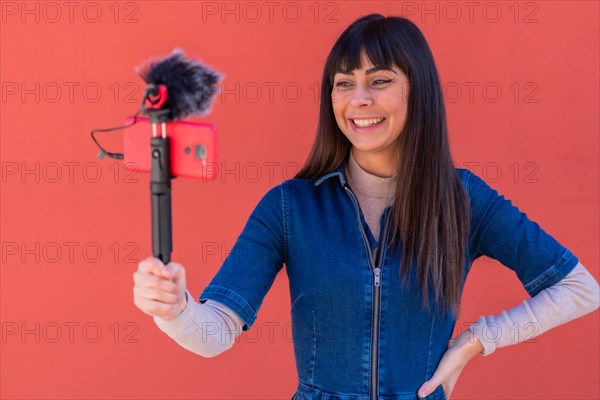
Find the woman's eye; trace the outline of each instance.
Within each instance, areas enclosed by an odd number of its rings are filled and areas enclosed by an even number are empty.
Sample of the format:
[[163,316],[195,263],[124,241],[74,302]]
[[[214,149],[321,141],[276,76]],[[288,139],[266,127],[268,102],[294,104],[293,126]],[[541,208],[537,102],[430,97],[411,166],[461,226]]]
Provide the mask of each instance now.
[[[392,82],[392,80],[390,79],[376,79],[378,80],[374,80],[373,83],[375,85],[383,85]],[[336,88],[337,87],[347,87],[351,85],[352,84],[346,81],[339,81],[335,83]]]
[[345,84],[350,84],[347,82],[343,81],[339,81],[334,85],[337,87],[348,86]]
[[393,81],[389,79],[387,80],[383,79],[379,79],[374,81],[374,84],[378,84],[379,81],[379,84],[386,84],[391,82]]

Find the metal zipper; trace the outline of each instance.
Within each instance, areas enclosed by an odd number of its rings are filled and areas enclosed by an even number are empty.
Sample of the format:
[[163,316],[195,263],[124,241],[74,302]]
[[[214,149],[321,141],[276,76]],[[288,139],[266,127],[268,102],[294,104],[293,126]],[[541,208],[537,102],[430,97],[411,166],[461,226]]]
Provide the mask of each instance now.
[[360,218],[360,214],[358,202],[354,194],[349,187],[345,184],[344,183],[344,188],[354,201],[356,213],[359,225],[363,238],[368,250],[368,255],[370,267],[373,268],[372,252],[369,241],[362,225],[362,222]]
[[380,305],[380,285],[381,265],[383,257],[382,252],[382,246],[385,249],[388,215],[384,223],[383,233],[378,250],[377,267],[374,267],[374,262],[370,245],[361,220],[358,202],[354,194],[345,183],[344,185],[345,189],[354,201],[358,221],[363,238],[367,247],[368,253],[369,263],[374,275],[374,297],[375,297],[373,310],[372,329],[373,334],[372,339],[373,349],[371,359],[371,400],[377,400],[378,368],[377,370],[378,356],[379,311]]

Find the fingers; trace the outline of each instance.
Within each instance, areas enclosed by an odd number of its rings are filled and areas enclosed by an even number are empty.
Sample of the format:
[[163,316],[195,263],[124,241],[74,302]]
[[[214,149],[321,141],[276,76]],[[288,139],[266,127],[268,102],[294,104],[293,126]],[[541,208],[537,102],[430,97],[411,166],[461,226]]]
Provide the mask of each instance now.
[[176,262],[170,262],[165,268],[165,274],[176,283],[178,287],[185,289],[185,268],[180,264]]
[[164,275],[167,276],[172,279],[172,278],[176,277],[182,268],[181,264],[174,262],[168,262],[170,263],[166,265],[163,270]]
[[445,395],[449,400],[449,396],[464,366],[462,360],[461,353],[454,350],[447,350],[444,354],[434,373],[430,379],[421,385],[418,391],[418,396],[422,398],[429,396],[440,384]]
[[185,291],[185,269],[180,263],[172,262],[165,266],[161,260],[155,257],[149,257],[138,263],[138,270],[134,272],[133,276],[134,284],[133,292],[134,298],[134,304],[145,313],[152,316],[158,316],[164,319],[170,319],[180,312],[187,302]]
[[155,257],[149,257],[139,262],[138,267],[138,271],[142,272],[149,273],[159,276],[164,276],[163,271],[165,267],[164,263],[159,259]]
[[148,273],[137,271],[133,274],[133,278],[135,286],[150,288],[172,293],[177,293],[179,288],[177,284],[165,278]]
[[161,302],[167,304],[175,304],[181,301],[181,297],[178,293],[165,291],[146,287],[134,286],[134,298],[138,297],[142,298],[146,300],[153,300]]
[[418,391],[418,396],[422,398],[428,396],[441,384],[447,379],[448,375],[446,364],[442,361],[438,366],[438,367],[430,379],[423,384]]

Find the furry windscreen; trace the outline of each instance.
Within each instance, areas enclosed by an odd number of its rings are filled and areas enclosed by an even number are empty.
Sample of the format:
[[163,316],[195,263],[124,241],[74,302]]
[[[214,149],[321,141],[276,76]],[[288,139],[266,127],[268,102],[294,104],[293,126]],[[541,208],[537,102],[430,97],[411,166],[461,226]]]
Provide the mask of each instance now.
[[163,107],[170,109],[169,120],[180,120],[191,114],[202,115],[208,111],[214,94],[218,93],[219,89],[216,85],[222,78],[221,74],[205,66],[198,61],[186,59],[184,52],[180,49],[175,49],[171,55],[161,60],[151,61],[144,66],[137,68],[138,73],[147,84],[153,83],[157,85],[164,84],[167,88],[167,100]]

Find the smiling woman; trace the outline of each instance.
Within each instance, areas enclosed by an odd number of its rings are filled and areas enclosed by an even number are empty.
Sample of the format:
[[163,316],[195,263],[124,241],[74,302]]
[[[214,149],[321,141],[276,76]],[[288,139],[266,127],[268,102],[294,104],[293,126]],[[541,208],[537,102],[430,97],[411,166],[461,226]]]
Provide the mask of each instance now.
[[[210,358],[232,347],[236,336],[253,327],[263,300],[284,264],[289,280],[293,344],[299,382],[293,400],[388,400],[449,399],[461,371],[473,357],[533,337],[526,331],[531,321],[539,324],[537,334],[599,308],[599,286],[575,255],[473,172],[454,166],[450,152],[443,97],[435,62],[426,40],[415,24],[404,18],[372,14],[354,21],[335,42],[324,66],[319,119],[315,140],[305,164],[295,177],[272,187],[259,201],[218,273],[203,290],[197,304],[185,289],[184,267],[176,263],[163,270],[144,261],[136,278],[138,306],[155,316],[156,324],[183,347]],[[474,261],[481,256],[493,257],[514,272],[532,299],[496,317],[483,318],[452,341],[465,281]],[[492,344],[486,338],[486,326],[494,323],[500,332]]]
[[297,173],[296,178],[316,178],[340,165],[350,153],[363,170],[378,177],[393,177],[394,189],[390,217],[390,244],[397,250],[403,248],[399,270],[406,283],[411,263],[416,262],[418,270],[418,280],[423,292],[422,303],[428,308],[428,292],[431,285],[436,300],[455,315],[459,314],[462,285],[466,276],[464,268],[467,238],[470,221],[469,199],[453,162],[450,152],[443,95],[433,55],[424,37],[416,25],[404,18],[372,14],[357,20],[342,33],[334,45],[326,61],[323,71],[320,115],[316,138],[305,166]]

